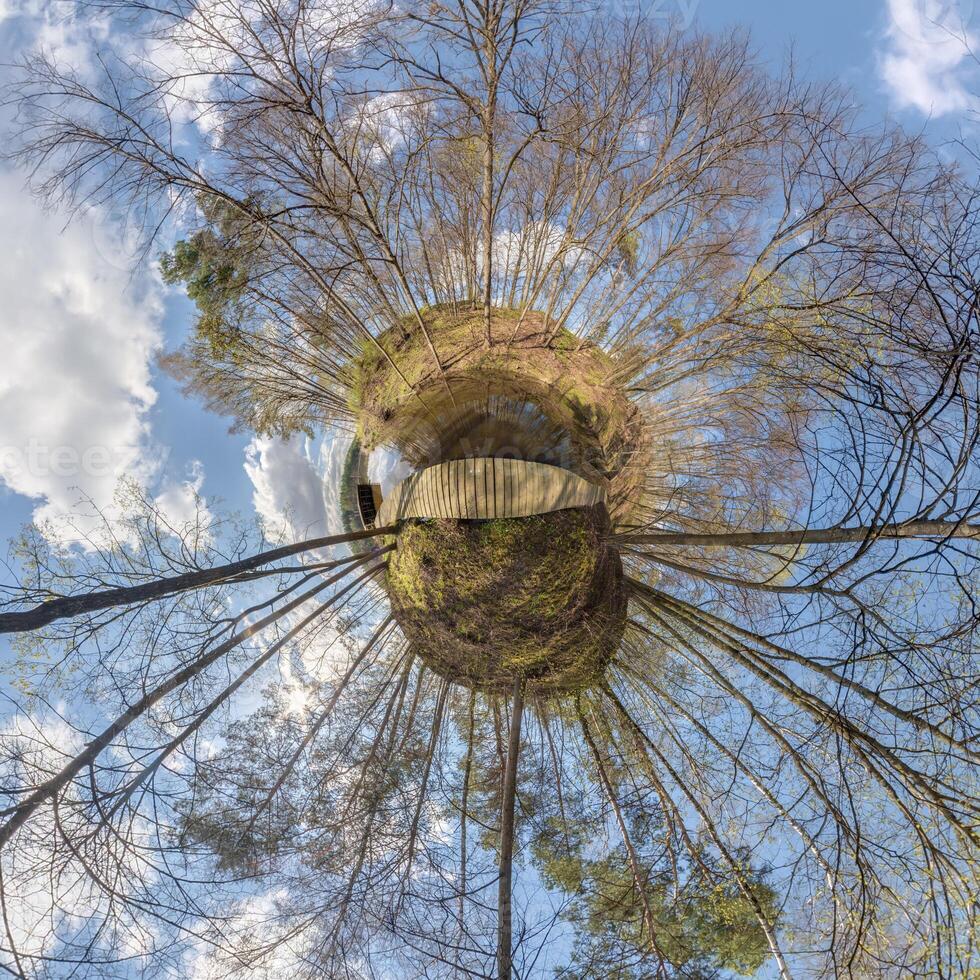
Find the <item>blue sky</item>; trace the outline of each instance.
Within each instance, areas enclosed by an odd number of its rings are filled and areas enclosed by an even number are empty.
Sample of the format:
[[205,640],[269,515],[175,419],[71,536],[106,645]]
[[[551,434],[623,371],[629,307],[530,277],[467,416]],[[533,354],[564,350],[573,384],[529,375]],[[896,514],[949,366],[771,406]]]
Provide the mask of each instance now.
[[[165,288],[146,264],[134,271],[124,216],[99,211],[64,229],[64,215],[46,213],[24,193],[22,175],[9,166],[0,176],[0,223],[4,260],[1,276],[0,335],[5,353],[0,359],[0,535],[7,539],[33,516],[56,518],[83,492],[109,508],[116,479],[129,475],[148,485],[179,518],[194,489],[222,500],[225,507],[275,520],[291,508],[295,525],[313,530],[331,521],[320,491],[325,470],[337,465],[340,448],[328,440],[283,446],[228,432],[228,423],[187,399],[153,364],[156,351],[177,345],[193,316],[192,306],[176,291]],[[870,123],[890,114],[912,129],[924,128],[936,142],[974,132],[969,110],[980,81],[969,47],[980,32],[980,13],[973,0],[824,0],[820,3],[767,0],[645,0],[645,10],[695,30],[748,29],[761,59],[779,66],[792,51],[800,73],[815,80],[836,79],[852,87]],[[86,58],[86,46],[97,45],[100,27],[81,26],[71,5],[34,0],[0,0],[0,45],[8,62],[38,43],[72,58]],[[627,10],[636,0],[611,0]]]

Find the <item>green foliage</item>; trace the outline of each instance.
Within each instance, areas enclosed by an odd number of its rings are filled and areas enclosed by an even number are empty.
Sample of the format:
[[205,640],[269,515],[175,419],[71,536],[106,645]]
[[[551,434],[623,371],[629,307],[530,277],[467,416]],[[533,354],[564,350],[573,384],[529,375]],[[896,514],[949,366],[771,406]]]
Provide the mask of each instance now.
[[561,327],[555,336],[553,342],[554,348],[558,351],[564,353],[570,353],[576,351],[579,347],[583,346],[583,341],[577,336],[565,327]]
[[[697,978],[714,977],[721,971],[750,977],[766,962],[770,950],[751,901],[741,891],[733,876],[721,866],[689,870],[678,883],[666,861],[653,815],[646,811],[642,819],[633,819],[631,828],[634,844],[640,852],[642,892],[638,888],[623,844],[601,854],[589,854],[589,846],[598,828],[584,818],[549,819],[530,843],[534,861],[546,885],[571,896],[570,919],[577,929],[571,961],[561,975],[583,978],[599,975],[627,980],[658,976],[645,910],[650,909],[657,947],[678,976]],[[740,869],[768,920],[777,921],[776,895],[764,874],[745,865]]]
[[[303,690],[309,697],[308,707],[298,708],[279,684],[266,687],[257,710],[232,722],[225,731],[221,748],[213,755],[197,762],[189,792],[173,802],[177,817],[172,830],[176,847],[208,857],[217,871],[239,878],[296,872],[323,874],[322,882],[351,872],[353,856],[368,838],[375,853],[402,848],[412,817],[412,806],[427,757],[429,725],[424,723],[401,730],[387,729],[376,744],[377,729],[363,720],[377,699],[373,691],[360,698],[354,690],[331,711],[329,724],[320,726],[312,742],[306,741],[320,709],[333,692],[312,682]],[[362,641],[354,633],[356,619],[340,623],[340,641],[350,655]],[[377,680],[386,673],[380,667]]]
[[[696,948],[712,951],[714,960],[719,966],[742,975],[751,975],[760,968],[769,956],[768,944],[750,901],[733,882],[703,887],[684,908],[686,920],[696,941]],[[769,919],[773,922],[777,916],[775,891],[760,878],[750,878],[748,883],[752,893]]]
[[[161,256],[161,275],[168,284],[184,284],[188,297],[194,301],[200,313],[196,326],[197,337],[208,344],[214,357],[221,358],[233,354],[238,335],[237,322],[242,313],[242,300],[253,270],[256,244],[254,226],[241,209],[217,199],[202,197],[197,201],[207,223],[186,240],[178,241],[172,251]],[[253,203],[250,199],[245,202],[246,207]]]
[[623,232],[616,238],[615,247],[618,258],[623,264],[627,272],[631,277],[637,273],[641,242],[641,235],[639,229],[632,229]]

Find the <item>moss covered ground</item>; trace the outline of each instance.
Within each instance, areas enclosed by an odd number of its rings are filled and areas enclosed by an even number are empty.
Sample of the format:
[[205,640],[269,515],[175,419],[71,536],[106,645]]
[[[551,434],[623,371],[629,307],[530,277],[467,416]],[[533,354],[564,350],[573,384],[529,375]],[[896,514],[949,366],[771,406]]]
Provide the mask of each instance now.
[[484,521],[431,520],[406,523],[398,536],[398,548],[389,561],[387,582],[393,613],[422,661],[445,677],[485,689],[509,688],[518,674],[539,691],[579,689],[596,683],[620,641],[625,623],[625,595],[619,558],[607,545],[608,521],[604,508],[568,510],[527,518]]

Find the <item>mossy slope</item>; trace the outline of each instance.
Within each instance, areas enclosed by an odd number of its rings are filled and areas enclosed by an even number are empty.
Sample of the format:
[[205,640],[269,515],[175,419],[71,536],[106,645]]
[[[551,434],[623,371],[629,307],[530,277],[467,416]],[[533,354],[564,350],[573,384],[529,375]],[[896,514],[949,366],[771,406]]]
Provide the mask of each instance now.
[[423,660],[440,675],[485,689],[510,688],[516,675],[523,676],[538,691],[577,689],[595,684],[619,642],[624,629],[626,600],[619,557],[607,546],[608,518],[603,508],[569,510],[526,518],[480,522],[441,520],[408,523],[398,535],[398,548],[389,561],[388,586],[395,617]]
[[[495,309],[490,320],[491,345],[486,344],[486,328],[481,311],[461,311],[438,305],[423,312],[426,331],[439,356],[442,372],[437,368],[428,343],[416,322],[407,319],[386,331],[350,365],[350,406],[357,419],[358,435],[367,450],[382,445],[396,446],[415,465],[421,465],[416,448],[432,449],[419,435],[439,426],[471,389],[479,389],[482,398],[492,393],[532,401],[550,421],[572,437],[574,463],[567,464],[587,478],[607,481],[614,518],[621,524],[638,496],[643,451],[639,414],[619,382],[625,366],[597,346],[563,329],[553,330],[540,312]],[[395,371],[379,345],[399,367]]]

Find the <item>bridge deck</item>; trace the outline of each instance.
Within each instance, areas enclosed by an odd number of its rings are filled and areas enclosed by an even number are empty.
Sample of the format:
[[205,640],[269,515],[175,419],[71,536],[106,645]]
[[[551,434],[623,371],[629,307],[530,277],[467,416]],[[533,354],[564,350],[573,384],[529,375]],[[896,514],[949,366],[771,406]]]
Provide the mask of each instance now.
[[523,517],[566,509],[591,506],[605,502],[606,494],[604,489],[565,469],[541,463],[499,458],[478,458],[447,461],[417,472],[398,484],[382,503],[377,520],[382,526],[404,518],[441,518],[487,520],[497,518]]

